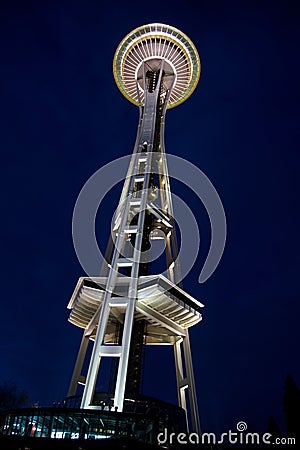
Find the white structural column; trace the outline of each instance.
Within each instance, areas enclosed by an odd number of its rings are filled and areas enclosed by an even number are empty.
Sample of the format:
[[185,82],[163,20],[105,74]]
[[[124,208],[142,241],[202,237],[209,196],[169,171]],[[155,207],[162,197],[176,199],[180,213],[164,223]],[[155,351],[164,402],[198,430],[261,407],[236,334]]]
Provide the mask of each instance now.
[[80,346],[73,373],[68,393],[68,397],[76,395],[78,383],[81,381],[84,382],[84,380],[81,380],[81,373],[86,353],[88,346],[89,340],[89,336],[87,336],[84,332],[83,335]]
[[[179,405],[185,410],[188,428],[189,432],[194,432],[200,435],[200,424],[196,393],[194,376],[191,353],[188,329],[186,329],[184,337],[179,339],[177,338],[174,343],[174,351],[176,374],[178,398]],[[184,359],[186,374],[184,374],[181,346],[181,341],[183,344]],[[188,411],[186,397],[187,391],[189,398],[190,420],[189,424]]]
[[128,305],[126,311],[124,326],[122,341],[122,349],[119,361],[116,384],[115,388],[114,401],[114,407],[119,411],[123,411],[124,393],[125,395],[126,379],[130,346],[132,330],[134,313],[135,305],[135,299],[129,299]]
[[183,367],[181,348],[181,346],[182,338],[175,338],[174,349],[175,364],[176,372],[176,376],[178,396],[178,400],[179,406],[181,406],[185,411],[187,417],[187,407],[186,403],[185,390],[188,386],[186,380],[184,376]]
[[142,241],[145,215],[148,193],[148,188],[150,170],[152,159],[152,154],[148,153],[145,167],[144,180],[144,188],[141,193],[141,201],[138,221],[136,238],[133,257],[133,263],[131,271],[131,275],[128,292],[128,304],[126,310],[122,340],[122,351],[119,362],[114,399],[114,407],[121,411],[123,410],[123,406],[126,383],[126,378],[127,372],[132,330],[134,318],[135,305],[137,297],[139,266],[140,262]]
[[168,267],[168,275],[171,281],[175,283],[180,285],[182,277],[181,276],[180,264],[178,258],[178,253],[176,232],[172,198],[168,171],[167,160],[164,145],[164,119],[162,119],[161,130],[161,172],[163,175],[163,179],[164,183],[163,185],[161,179],[161,187],[160,185],[161,192],[162,210],[167,214],[171,221],[172,226],[172,230],[169,236],[166,237],[166,252]]
[[[100,347],[104,339],[105,332],[110,310],[109,303],[109,299],[105,298],[101,309],[98,327],[96,337],[94,344],[89,367],[86,379],[84,392],[83,393],[81,404],[81,408],[88,408],[91,404],[97,378],[100,362]],[[106,294],[110,294],[107,291]]]
[[193,368],[189,335],[188,328],[185,331],[185,336],[183,340],[183,345],[184,357],[186,369],[186,375],[188,383],[188,391],[190,407],[191,417],[191,427],[193,431],[199,434],[201,433],[200,427],[200,423],[196,392]]

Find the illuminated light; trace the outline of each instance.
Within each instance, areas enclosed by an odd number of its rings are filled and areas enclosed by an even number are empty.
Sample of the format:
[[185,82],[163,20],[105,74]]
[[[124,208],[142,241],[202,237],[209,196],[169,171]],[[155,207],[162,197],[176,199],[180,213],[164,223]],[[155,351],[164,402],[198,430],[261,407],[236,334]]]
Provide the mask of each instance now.
[[171,231],[170,230],[167,234],[168,239],[171,235]]
[[175,265],[174,261],[170,264],[169,269],[172,269],[176,266]]
[[167,221],[168,220],[162,219],[162,220],[163,224],[170,228],[171,227],[173,226]]
[[[62,439],[64,437],[64,433],[62,432],[56,431],[52,431],[51,434],[51,438],[53,439],[57,438],[55,439]],[[79,439],[79,435],[78,433],[78,437]]]

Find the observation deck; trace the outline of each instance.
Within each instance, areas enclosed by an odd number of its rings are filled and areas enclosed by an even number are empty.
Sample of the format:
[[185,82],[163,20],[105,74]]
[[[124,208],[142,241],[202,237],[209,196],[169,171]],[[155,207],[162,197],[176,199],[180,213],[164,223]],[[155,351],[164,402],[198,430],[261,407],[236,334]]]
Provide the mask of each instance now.
[[[184,330],[194,325],[202,320],[200,310],[204,305],[184,291],[162,275],[153,275],[139,277],[138,296],[135,308],[134,321],[146,320],[147,326],[146,344],[174,344],[174,337],[184,335]],[[105,286],[107,279],[104,277],[92,277],[94,278],[81,277],[78,282],[68,305],[71,310],[69,321],[73,324],[81,328],[87,328],[97,310],[102,303],[105,291]],[[114,307],[114,316],[110,317],[105,338],[105,344],[113,344],[115,339],[115,326],[117,322],[123,323],[125,306],[122,303],[122,298],[125,294],[128,283],[128,277],[123,277],[119,279],[115,289],[114,299],[118,299],[120,304]],[[89,338],[94,339],[93,335]]]
[[[192,41],[182,32],[176,28],[171,26],[158,23],[154,23],[136,28],[123,39],[116,50],[113,62],[113,71],[115,80],[118,87],[124,96],[130,101],[136,105],[143,104],[144,96],[144,91],[142,83],[142,63],[146,62],[150,70],[154,69],[162,59],[164,63],[165,74],[163,82],[163,88],[165,92],[169,89],[172,80],[175,75],[175,82],[168,103],[167,108],[175,107],[185,101],[193,92],[199,80],[201,67],[199,55]],[[170,82],[167,81],[169,76]]]

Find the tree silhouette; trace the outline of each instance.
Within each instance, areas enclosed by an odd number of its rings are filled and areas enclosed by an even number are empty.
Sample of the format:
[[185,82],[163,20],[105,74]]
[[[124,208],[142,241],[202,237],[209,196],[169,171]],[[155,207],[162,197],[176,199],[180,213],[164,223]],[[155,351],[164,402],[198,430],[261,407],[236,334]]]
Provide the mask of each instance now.
[[286,379],[285,386],[284,396],[283,400],[286,425],[288,436],[296,438],[296,442],[300,442],[300,392],[296,385],[296,384],[292,377],[289,374]]
[[268,427],[268,432],[273,435],[271,436],[274,438],[280,438],[281,436],[280,430],[278,425],[274,417],[270,415]]
[[26,391],[22,390],[19,390],[17,386],[14,382],[10,381],[4,381],[0,386],[0,410],[3,410],[17,408],[27,406],[29,401],[29,397]]

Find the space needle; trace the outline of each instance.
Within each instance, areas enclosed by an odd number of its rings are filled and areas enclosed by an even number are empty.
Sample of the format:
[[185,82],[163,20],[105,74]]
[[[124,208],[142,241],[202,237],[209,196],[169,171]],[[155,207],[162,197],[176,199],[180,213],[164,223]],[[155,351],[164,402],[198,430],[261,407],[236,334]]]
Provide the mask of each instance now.
[[[83,335],[67,397],[80,399],[80,409],[100,410],[105,405],[108,410],[120,413],[143,411],[144,416],[152,408],[161,419],[161,424],[180,430],[183,418],[189,431],[200,432],[198,408],[188,329],[202,320],[201,311],[203,304],[184,291],[181,282],[175,221],[164,143],[164,132],[166,111],[181,104],[190,96],[196,87],[200,74],[200,60],[196,48],[186,35],[174,27],[158,23],[153,23],[135,29],[122,40],[117,49],[113,61],[113,73],[118,88],[128,100],[139,107],[140,117],[135,145],[115,216],[104,265],[99,277],[80,277],[68,306],[70,311],[69,322],[83,329]],[[158,399],[148,398],[141,393],[144,348],[149,345],[167,345],[173,348],[178,397],[178,405],[167,405]],[[97,388],[100,366],[107,357],[113,361],[113,372],[110,392],[99,392]],[[166,271],[155,273],[155,265],[151,260],[151,245],[160,240],[164,246]]]
[[[95,276],[80,276],[68,305],[70,311],[69,322],[82,329],[82,337],[64,407],[45,407],[10,410],[0,414],[0,432],[8,439],[21,438],[25,447],[31,446],[32,438],[41,438],[40,446],[49,439],[90,439],[89,448],[105,448],[105,439],[138,440],[138,448],[149,448],[147,444],[158,444],[158,437],[166,430],[175,436],[189,432],[200,434],[199,417],[189,333],[189,328],[202,321],[201,311],[203,304],[185,291],[182,284],[176,228],[176,214],[174,210],[164,143],[166,110],[179,105],[192,94],[199,80],[200,72],[200,60],[196,48],[186,35],[172,26],[155,23],[136,28],[123,39],[116,50],[113,61],[113,73],[118,88],[128,100],[139,107],[140,116],[135,144],[116,211],[113,217],[104,263]],[[167,346],[174,354],[174,365],[166,365],[163,359],[150,373],[156,372],[159,380],[164,370],[176,380],[178,405],[143,393],[143,377],[147,369],[144,365],[145,349],[150,346]]]

